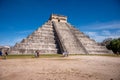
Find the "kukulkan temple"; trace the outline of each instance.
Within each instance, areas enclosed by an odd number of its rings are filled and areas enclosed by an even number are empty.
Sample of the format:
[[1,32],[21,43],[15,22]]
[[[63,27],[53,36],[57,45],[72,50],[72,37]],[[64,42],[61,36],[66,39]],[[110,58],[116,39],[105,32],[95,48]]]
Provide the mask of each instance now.
[[47,54],[62,54],[64,52],[68,52],[70,54],[104,54],[111,53],[111,51],[107,50],[105,46],[102,46],[98,44],[95,40],[91,39],[82,32],[81,32],[78,30],[73,26],[69,23],[67,21],[67,17],[62,15],[52,14],[47,22],[40,27],[26,38],[21,41],[20,43],[16,43],[14,47],[11,49],[10,53],[13,54],[32,54],[37,50],[41,51],[40,52],[40,53]]

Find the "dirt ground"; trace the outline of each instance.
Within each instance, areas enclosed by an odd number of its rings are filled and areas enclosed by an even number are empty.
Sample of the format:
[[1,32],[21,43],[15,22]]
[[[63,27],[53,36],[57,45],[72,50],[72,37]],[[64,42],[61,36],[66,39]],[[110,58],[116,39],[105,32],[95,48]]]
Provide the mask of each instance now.
[[116,57],[100,56],[68,56],[70,57],[52,58],[43,58],[19,59],[14,59],[0,60],[0,80],[120,80],[120,57]]

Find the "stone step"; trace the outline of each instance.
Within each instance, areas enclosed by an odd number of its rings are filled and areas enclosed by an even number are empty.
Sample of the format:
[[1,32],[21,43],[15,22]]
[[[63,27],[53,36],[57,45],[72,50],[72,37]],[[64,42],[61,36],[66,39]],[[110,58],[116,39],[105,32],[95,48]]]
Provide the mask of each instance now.
[[96,50],[92,51],[93,50],[89,51],[89,54],[111,54],[110,51],[106,50]]
[[[36,50],[39,50],[37,49],[35,50],[31,49],[26,49],[28,50],[24,49],[18,49],[16,50],[11,51],[12,54],[33,54],[34,55]],[[56,54],[57,52],[57,50],[40,50],[40,54]]]
[[[61,22],[61,19],[59,23],[59,21],[52,21],[51,20],[51,19],[47,21],[49,22],[45,22],[45,24],[40,27],[30,35],[26,38],[24,39],[19,43],[14,46],[11,51],[14,55],[14,53],[17,54],[35,54],[33,53],[37,50],[40,50],[42,55],[42,53],[45,54],[55,54],[59,52],[59,51],[61,52],[66,51],[70,53],[68,54],[102,54],[109,53],[109,51],[104,47],[99,45],[95,42],[96,41],[91,39],[82,32],[81,32],[73,26],[65,21]],[[56,17],[55,15],[54,19]],[[65,19],[66,21],[66,18]]]
[[[59,33],[61,36],[62,41],[66,48],[69,53],[80,53],[84,53],[84,50],[81,49],[80,46],[78,48],[78,44],[80,44],[76,41],[75,37],[71,32],[70,28],[64,23],[59,23],[61,22],[57,23],[56,21],[56,25],[58,32],[59,30]],[[81,51],[82,52],[80,52],[80,51]]]

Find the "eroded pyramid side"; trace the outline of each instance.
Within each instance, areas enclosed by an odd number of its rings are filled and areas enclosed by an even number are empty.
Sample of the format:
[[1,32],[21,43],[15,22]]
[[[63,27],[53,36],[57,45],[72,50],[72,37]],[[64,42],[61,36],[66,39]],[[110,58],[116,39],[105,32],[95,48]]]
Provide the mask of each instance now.
[[11,49],[11,53],[14,54],[33,54],[36,50],[40,50],[41,53],[54,54],[58,53],[57,52],[57,50],[55,42],[55,38],[52,24],[49,20],[48,22],[47,22],[43,25],[41,25],[43,26],[39,28],[26,38],[24,39],[19,43],[18,43]]
[[89,54],[112,54],[113,52],[112,51],[107,49],[106,47],[99,44],[94,40],[92,39],[88,36],[87,36],[82,32],[81,32],[75,28],[69,23],[67,23],[67,24],[71,30],[71,31],[76,37],[86,50],[88,53]]

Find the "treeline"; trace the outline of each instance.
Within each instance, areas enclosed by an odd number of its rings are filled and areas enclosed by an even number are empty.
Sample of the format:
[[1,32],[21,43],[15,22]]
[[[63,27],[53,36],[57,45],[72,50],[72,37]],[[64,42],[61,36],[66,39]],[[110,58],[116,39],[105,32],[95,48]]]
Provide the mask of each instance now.
[[109,38],[106,39],[101,43],[104,47],[105,45],[107,49],[111,50],[116,54],[120,54],[120,38],[115,39]]

